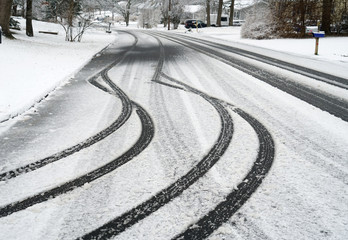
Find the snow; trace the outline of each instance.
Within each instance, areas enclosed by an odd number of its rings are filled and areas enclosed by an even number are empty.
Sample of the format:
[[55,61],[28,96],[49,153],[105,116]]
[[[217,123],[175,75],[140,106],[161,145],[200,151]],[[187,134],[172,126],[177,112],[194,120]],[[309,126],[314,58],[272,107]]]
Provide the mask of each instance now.
[[185,5],[184,8],[184,12],[194,13],[198,12],[203,9],[203,7],[199,5]]
[[331,61],[335,61],[335,64],[344,65],[348,63],[348,37],[324,37],[319,40],[319,55],[314,55],[315,46],[315,42],[314,38],[298,39],[269,39],[265,40],[243,39],[240,34],[241,27],[237,26],[230,27],[216,28],[212,27],[199,29],[198,31],[194,30],[192,32],[188,32],[182,25],[180,29],[175,32],[188,34],[191,36],[201,38],[208,37],[216,40],[220,40],[226,44],[234,44],[230,46],[241,46],[237,44],[243,44],[247,46],[255,46],[260,48],[283,52],[303,58],[326,62]]
[[[81,43],[64,42],[64,32],[61,26],[54,24],[34,21],[35,38],[26,37],[24,31],[16,32],[17,40],[11,41],[5,38],[0,46],[1,77],[0,84],[0,122],[16,116],[27,110],[61,84],[65,82],[70,78],[100,50],[104,48],[115,39],[115,35],[108,35],[103,28],[88,30]],[[223,43],[244,48],[256,47],[275,51],[272,55],[283,53],[287,53],[286,57],[288,61],[294,55],[292,62],[298,62],[298,57],[311,67],[314,65],[322,70],[323,65],[329,65],[324,70],[329,73],[344,77],[348,76],[348,37],[329,37],[320,39],[319,56],[314,56],[314,39],[283,39],[261,40],[241,39],[240,34],[240,27],[226,27],[222,28],[206,28],[188,33],[183,28],[175,31],[181,33],[185,32],[191,36],[202,38],[207,37],[211,39],[219,40]],[[57,31],[58,35],[41,34],[37,31]],[[26,26],[23,20],[17,19],[21,21],[21,26]],[[315,63],[305,62],[307,59]],[[333,63],[335,67],[330,67]]]
[[[115,35],[110,35],[106,34],[104,29],[92,29],[86,32],[81,43],[64,42],[65,33],[62,27],[56,24],[34,21],[33,25],[35,38],[26,37],[24,29],[15,33],[16,40],[13,41],[3,38],[3,42],[0,46],[0,69],[1,74],[0,85],[0,122],[16,116],[27,110],[43,98],[61,84],[63,84],[68,80],[96,54],[115,39]],[[43,34],[38,31],[45,31],[58,32],[58,35]],[[21,23],[21,27],[25,26],[25,21],[22,19],[18,19]]]
[[[173,56],[165,61],[163,72],[203,92],[232,104],[244,110],[260,121],[271,133],[276,145],[275,163],[261,186],[241,209],[230,220],[212,234],[211,239],[334,239],[344,239],[347,234],[347,161],[348,127],[347,123],[286,93],[216,60],[200,54],[191,49],[183,49],[162,38],[163,44],[173,48]],[[70,239],[79,237],[143,202],[184,175],[208,152],[220,133],[220,119],[214,108],[202,98],[187,91],[178,90],[151,82],[153,71],[158,61],[158,42],[153,38],[141,33],[136,33],[139,40],[136,51],[123,59],[122,63],[108,72],[111,79],[134,101],[140,104],[150,113],[155,125],[155,136],[149,147],[132,161],[102,178],[61,196],[0,219],[0,238],[15,239]],[[24,134],[24,142],[29,142],[28,146],[19,146],[8,155],[12,157],[0,168],[2,172],[22,164],[57,151],[56,147],[70,146],[103,129],[116,119],[120,111],[120,103],[110,95],[90,86],[84,81],[75,81],[73,77],[92,56],[116,39],[131,45],[131,37],[122,40],[122,34],[108,35],[104,29],[90,29],[81,43],[66,43],[60,26],[35,21],[35,38],[29,38],[19,31],[15,41],[5,40],[0,46],[1,77],[0,82],[0,116],[2,120],[20,114],[18,126],[10,127],[14,133],[18,127],[18,135],[1,135],[1,142],[14,141]],[[255,159],[259,142],[252,127],[230,108],[235,131],[230,145],[224,155],[212,169],[178,197],[151,215],[119,235],[117,239],[169,239],[193,224],[229,194],[244,177]],[[46,167],[0,184],[0,192],[7,195],[0,200],[0,206],[51,188],[99,167],[124,153],[140,137],[141,125],[137,114],[133,114],[122,128],[103,141]],[[174,32],[250,50],[348,78],[348,46],[346,37],[320,39],[319,56],[314,56],[314,39],[253,40],[240,38],[240,27],[206,28],[191,32],[180,29]],[[288,77],[347,99],[347,91],[294,74],[282,72]],[[40,35],[37,30],[59,31],[59,35]],[[42,111],[57,103],[61,104],[46,113]],[[36,103],[49,93],[47,102]],[[26,133],[21,132],[21,124],[27,124]],[[26,110],[36,104],[37,112]],[[30,132],[34,124],[40,131]],[[74,123],[73,127],[66,126],[66,122]],[[63,101],[72,102],[68,107]],[[7,120],[0,127],[7,127]],[[267,69],[277,71],[273,66]]]

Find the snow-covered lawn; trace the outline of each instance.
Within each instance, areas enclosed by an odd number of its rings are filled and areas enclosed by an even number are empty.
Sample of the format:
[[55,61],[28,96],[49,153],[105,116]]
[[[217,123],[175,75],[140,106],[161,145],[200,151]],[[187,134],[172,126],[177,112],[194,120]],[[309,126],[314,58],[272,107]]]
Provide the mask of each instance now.
[[[103,28],[98,29],[94,28],[87,31],[83,38],[81,43],[73,43],[64,41],[65,33],[63,29],[60,25],[35,21],[33,23],[34,33],[34,37],[30,38],[25,35],[25,23],[23,19],[16,19],[21,22],[22,30],[15,33],[16,40],[9,40],[5,38],[0,46],[0,122],[24,112],[58,86],[66,81],[70,78],[93,57],[93,55],[105,47],[115,39],[115,34],[108,35]],[[40,31],[47,31],[58,32],[58,35],[44,34],[38,32]]]
[[273,39],[265,40],[245,39],[241,38],[240,32],[241,28],[236,26],[232,27],[228,27],[216,28],[217,27],[204,28],[196,30],[188,31],[181,25],[176,32],[189,34],[190,36],[199,37],[209,37],[215,39],[223,40],[226,42],[241,43],[249,45],[288,53],[293,55],[295,54],[306,58],[310,58],[318,60],[334,61],[348,64],[348,37],[327,37],[319,39],[319,55],[315,56],[314,54],[315,48],[315,42],[314,38],[300,39]]

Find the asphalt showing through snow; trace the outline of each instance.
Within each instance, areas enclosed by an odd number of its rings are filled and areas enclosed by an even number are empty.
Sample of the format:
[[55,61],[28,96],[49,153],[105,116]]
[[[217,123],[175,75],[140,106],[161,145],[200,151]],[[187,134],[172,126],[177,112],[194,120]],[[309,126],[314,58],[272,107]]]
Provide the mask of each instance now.
[[[0,217],[4,217],[16,212],[27,208],[34,205],[48,200],[73,190],[77,187],[80,187],[97,179],[121,166],[129,161],[144,150],[152,140],[154,133],[154,128],[152,120],[146,111],[140,106],[128,98],[125,93],[114,84],[107,75],[107,72],[119,62],[121,57],[95,76],[101,75],[103,79],[113,90],[113,94],[120,98],[123,106],[122,113],[112,125],[98,134],[90,138],[81,144],[79,144],[52,156],[20,168],[22,171],[17,170],[18,174],[16,175],[11,175],[14,171],[3,174],[5,179],[9,179],[16,176],[32,171],[77,152],[103,139],[122,126],[127,121],[131,114],[132,110],[132,106],[134,106],[142,124],[142,132],[137,142],[129,150],[119,157],[107,164],[93,171],[71,181],[65,183],[60,186],[44,192],[41,192],[33,196],[20,201],[9,204],[0,208]],[[137,41],[135,41],[132,47],[127,51],[130,51],[135,46]],[[9,175],[13,177],[7,177]]]
[[229,53],[233,53],[265,63],[266,63],[304,75],[342,88],[347,89],[348,85],[348,80],[331,75],[308,69],[271,58],[257,54],[209,42],[183,36],[170,35],[156,32],[152,34],[152,35],[164,38],[177,43],[188,47],[225,63],[275,87],[313,105],[338,117],[345,121],[348,121],[348,102],[344,100],[321,92],[278,75],[244,61],[235,58],[225,53],[221,53],[221,49]]
[[[348,122],[348,103],[344,101],[309,88],[276,75],[245,62],[241,62],[228,55],[220,52],[223,50],[304,75],[346,89],[348,88],[347,79],[340,78],[245,51],[195,39],[194,43],[190,37],[180,37],[161,33],[145,32],[150,36],[155,38],[158,43],[159,58],[151,80],[153,84],[158,84],[162,87],[197,95],[201,97],[212,106],[221,121],[220,131],[217,140],[199,162],[174,182],[146,200],[122,214],[80,237],[80,239],[108,239],[116,236],[152,214],[179,196],[205,175],[222,157],[231,143],[234,131],[234,126],[230,110],[239,115],[246,123],[250,125],[257,136],[259,144],[257,156],[251,168],[234,190],[227,195],[225,199],[194,223],[186,227],[184,231],[176,235],[172,239],[204,239],[208,237],[224,223],[228,221],[248,200],[261,184],[269,172],[275,157],[275,147],[274,140],[268,129],[253,116],[242,109],[227,102],[209,95],[183,82],[178,77],[174,78],[163,72],[163,68],[166,63],[166,45],[161,41],[165,39],[190,48],[225,63],[307,102]],[[135,144],[120,156],[108,163],[84,175],[46,191],[40,192],[23,200],[0,207],[0,217],[5,217],[14,213],[64,194],[104,176],[130,161],[136,156],[140,155],[150,145],[155,133],[155,124],[145,106],[135,102],[126,95],[120,87],[115,84],[108,74],[109,71],[123,61],[125,55],[137,62],[137,54],[138,34],[143,34],[142,32],[124,33],[131,34],[135,42],[119,54],[110,53],[98,58],[98,66],[105,64],[102,70],[86,80],[102,91],[108,93],[121,100],[122,106],[122,112],[112,124],[95,135],[71,147],[50,156],[18,168],[0,174],[0,181],[6,182],[20,175],[31,172],[62,159],[94,144],[101,141],[122,127],[132,114],[136,113],[141,123],[141,132]],[[97,80],[102,77],[102,82]]]
[[[97,229],[81,237],[81,239],[102,239],[114,237],[148,216],[169,202],[180,194],[208,172],[211,167],[216,163],[225,152],[231,141],[233,133],[233,124],[232,119],[224,105],[231,106],[215,98],[209,96],[179,81],[161,73],[165,58],[164,53],[165,48],[159,38],[156,38],[160,46],[160,57],[153,77],[153,81],[160,84],[180,90],[186,90],[202,97],[214,107],[220,116],[221,122],[221,130],[219,138],[207,155],[193,168],[185,175],[165,189],[164,189],[148,200],[137,206],[120,216],[114,219]],[[229,195],[228,200],[222,203],[208,215],[202,218],[199,222],[202,226],[197,229],[192,236],[191,226],[179,238],[183,236],[187,239],[191,239],[193,235],[199,240],[208,236],[231,217],[236,212],[258,187],[268,172],[272,164],[274,156],[274,144],[271,136],[264,126],[250,115],[239,109],[233,109],[250,124],[255,129],[260,141],[260,147],[258,156],[251,170],[247,175],[243,182],[238,185],[238,191],[234,191]],[[170,85],[160,80],[160,76],[170,81]],[[213,218],[216,222],[212,224]],[[206,227],[208,222],[210,227]]]

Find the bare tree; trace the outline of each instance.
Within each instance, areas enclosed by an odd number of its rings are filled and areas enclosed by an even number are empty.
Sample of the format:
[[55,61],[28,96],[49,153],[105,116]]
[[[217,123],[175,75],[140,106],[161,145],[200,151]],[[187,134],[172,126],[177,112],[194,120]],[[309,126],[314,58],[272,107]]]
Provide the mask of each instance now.
[[128,25],[129,27],[129,23],[131,10],[132,2],[133,4],[134,0],[126,0],[126,5],[124,6],[119,4],[119,2],[115,2],[114,5],[116,11],[122,15],[125,21],[127,27]]
[[306,26],[310,26],[317,25],[317,21],[321,16],[321,4],[322,0],[315,1],[311,0],[284,0],[280,1],[276,0],[270,0],[270,8],[272,9],[274,17],[278,26],[278,32],[280,36],[285,37],[304,37],[306,36],[305,32]]
[[169,8],[168,6],[169,2],[165,0],[161,0],[160,5],[160,10],[162,15],[162,19],[164,27],[167,27],[168,21],[168,8]]
[[9,28],[9,22],[11,14],[11,12],[12,0],[1,0],[0,3],[0,25],[2,29],[4,35],[9,38],[14,38]]
[[47,6],[46,13],[48,18],[54,19],[62,26],[64,30],[66,35],[64,40],[73,42],[76,41],[80,42],[84,33],[85,33],[86,29],[90,27],[93,23],[92,19],[94,11],[90,9],[95,6],[95,2],[86,1],[80,0],[55,0],[53,1],[49,1]]
[[183,16],[184,10],[184,4],[182,3],[178,0],[172,0],[171,12],[171,16],[172,22],[174,26],[174,29],[177,29],[180,23],[181,17]]
[[141,13],[138,19],[138,26],[144,28],[151,28],[157,26],[157,23],[158,25],[160,21],[161,11],[158,9],[149,8],[145,8],[140,10]]
[[332,7],[333,0],[323,0],[322,15],[322,30],[329,34],[330,32],[331,17]]
[[300,16],[301,32],[300,30],[301,37],[304,37],[305,33],[305,20],[306,6],[304,1],[307,1],[305,0],[300,0],[299,4]]

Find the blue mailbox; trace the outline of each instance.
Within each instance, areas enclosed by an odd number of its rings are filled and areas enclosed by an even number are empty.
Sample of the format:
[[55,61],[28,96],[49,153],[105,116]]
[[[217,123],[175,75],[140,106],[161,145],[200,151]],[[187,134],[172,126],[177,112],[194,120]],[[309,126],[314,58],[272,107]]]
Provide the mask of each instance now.
[[318,38],[326,37],[325,36],[325,32],[312,32],[313,36],[313,37]]
[[320,38],[321,38],[325,37],[325,33],[324,31],[321,31],[317,32],[312,32],[313,36],[314,37],[316,41],[315,48],[315,55],[318,55],[319,39]]

